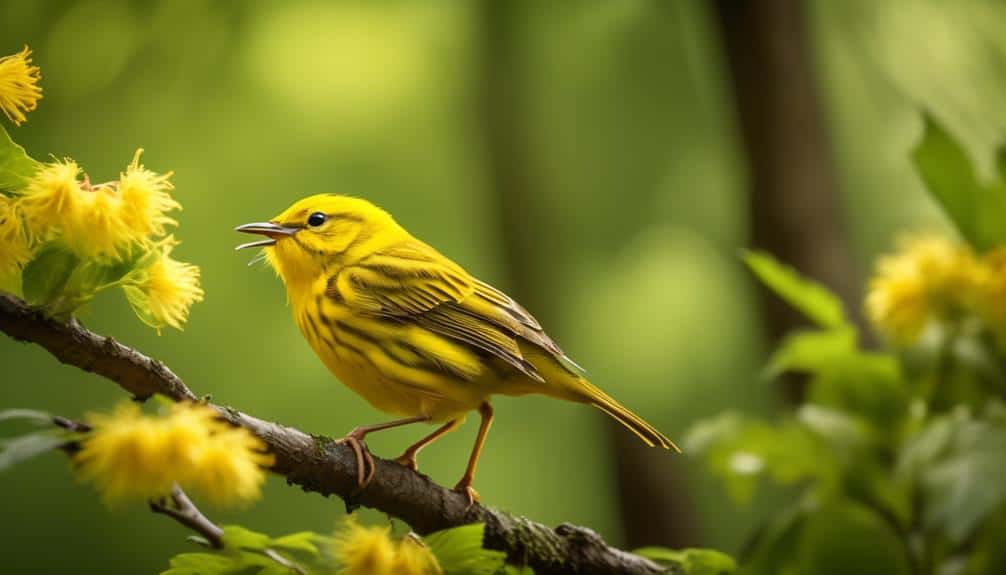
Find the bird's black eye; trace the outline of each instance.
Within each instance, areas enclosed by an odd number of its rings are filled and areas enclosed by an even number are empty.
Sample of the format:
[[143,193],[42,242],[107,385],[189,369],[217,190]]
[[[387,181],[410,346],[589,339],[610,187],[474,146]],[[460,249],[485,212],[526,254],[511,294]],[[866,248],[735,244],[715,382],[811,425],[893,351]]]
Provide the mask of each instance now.
[[308,225],[312,227],[318,227],[325,223],[327,217],[325,213],[319,212],[313,212],[309,217],[307,221]]

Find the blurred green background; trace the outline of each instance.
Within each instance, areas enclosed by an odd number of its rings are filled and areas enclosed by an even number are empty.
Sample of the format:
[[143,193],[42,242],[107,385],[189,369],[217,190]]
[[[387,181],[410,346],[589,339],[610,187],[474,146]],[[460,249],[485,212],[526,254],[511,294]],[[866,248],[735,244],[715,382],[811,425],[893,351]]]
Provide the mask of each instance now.
[[[736,253],[750,241],[759,192],[750,140],[742,137],[741,106],[723,40],[727,4],[693,0],[541,1],[142,1],[0,2],[0,55],[30,44],[42,69],[45,97],[25,125],[10,132],[36,158],[71,156],[97,181],[112,180],[141,146],[148,168],[174,172],[181,212],[177,257],[201,265],[207,300],[194,308],[186,331],[156,333],[137,322],[120,294],[102,295],[81,318],[86,325],[145,351],[169,364],[196,392],[268,419],[336,437],[359,425],[387,419],[335,381],[310,351],[289,316],[281,283],[263,267],[246,268],[250,253],[234,254],[234,225],[269,218],[303,195],[330,191],[366,197],[392,212],[403,225],[485,280],[509,291],[527,305],[596,382],[674,438],[696,420],[729,408],[766,413],[780,402],[779,391],[758,376],[767,341],[761,302]],[[945,226],[923,195],[905,155],[920,133],[920,107],[943,119],[986,167],[1006,128],[1006,7],[992,1],[816,0],[797,4],[802,42],[781,41],[781,50],[801,50],[812,80],[837,196],[832,216],[844,233],[842,246],[860,279],[898,232]],[[551,524],[567,521],[591,526],[615,544],[697,545],[735,551],[771,501],[737,511],[695,458],[648,451],[646,460],[617,454],[627,435],[589,408],[532,397],[496,400],[497,416],[475,483],[485,502]],[[47,456],[0,474],[1,552],[12,573],[153,573],[187,545],[180,527],[138,507],[109,511],[74,478],[64,457]],[[55,362],[43,351],[1,338],[0,407],[34,407],[74,418],[124,399],[116,386]],[[303,529],[328,531],[345,512],[341,502],[303,493],[272,477],[261,502],[237,513],[206,509],[213,518],[276,534]],[[443,484],[459,477],[476,429],[473,421],[422,454],[421,469]],[[426,430],[406,427],[367,438],[374,453],[394,456]],[[659,499],[668,526],[639,535],[631,499]]]

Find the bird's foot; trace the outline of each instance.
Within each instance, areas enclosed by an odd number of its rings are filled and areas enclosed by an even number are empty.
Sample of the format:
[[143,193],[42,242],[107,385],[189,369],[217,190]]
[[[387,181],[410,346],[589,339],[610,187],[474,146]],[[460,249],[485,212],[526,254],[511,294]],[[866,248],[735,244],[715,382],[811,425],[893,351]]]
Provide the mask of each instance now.
[[376,466],[374,460],[367,447],[363,439],[363,435],[355,430],[335,443],[348,444],[354,452],[357,465],[357,476],[359,488],[364,489],[371,481],[376,471]]
[[394,459],[396,462],[410,469],[415,472],[418,472],[418,465],[415,453],[411,453],[407,451],[400,456]]
[[468,499],[468,508],[480,501],[480,497],[477,491],[472,486],[472,481],[470,480],[462,479],[453,489],[453,491],[458,492],[465,496]]

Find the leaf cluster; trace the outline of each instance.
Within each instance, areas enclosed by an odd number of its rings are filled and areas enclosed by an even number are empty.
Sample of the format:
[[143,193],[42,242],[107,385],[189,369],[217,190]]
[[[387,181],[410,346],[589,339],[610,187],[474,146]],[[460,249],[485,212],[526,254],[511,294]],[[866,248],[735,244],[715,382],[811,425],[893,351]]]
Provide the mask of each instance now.
[[[790,503],[768,520],[750,540],[743,557],[743,573],[958,573],[962,575],[1001,572],[1006,568],[1006,488],[1000,479],[1006,471],[1006,405],[1002,401],[1006,359],[991,337],[947,323],[907,350],[865,350],[857,330],[836,295],[765,253],[745,253],[745,262],[763,284],[806,317],[814,326],[788,335],[770,357],[764,372],[765,380],[793,374],[806,380],[805,403],[771,421],[729,412],[694,426],[685,447],[703,454],[710,470],[723,481],[729,494],[740,503],[752,500],[766,482],[791,492]],[[926,117],[924,137],[912,156],[922,180],[961,234],[979,252],[1006,245],[1006,161],[999,161],[998,181],[981,183],[961,146],[935,121]]]

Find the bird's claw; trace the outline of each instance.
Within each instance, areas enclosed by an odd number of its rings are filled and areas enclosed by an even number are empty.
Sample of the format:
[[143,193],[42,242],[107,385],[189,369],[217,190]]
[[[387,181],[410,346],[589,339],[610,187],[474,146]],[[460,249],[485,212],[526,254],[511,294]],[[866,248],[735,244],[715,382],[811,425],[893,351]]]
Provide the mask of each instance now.
[[477,491],[472,487],[471,482],[462,480],[454,487],[453,491],[460,493],[466,497],[468,501],[468,507],[470,507],[481,500]]
[[410,469],[415,472],[418,472],[418,465],[417,460],[414,454],[406,453],[394,459],[394,461]]
[[365,488],[371,481],[376,471],[376,465],[363,439],[351,433],[335,443],[341,443],[349,445],[354,452],[357,465],[357,475],[358,485],[360,489]]

